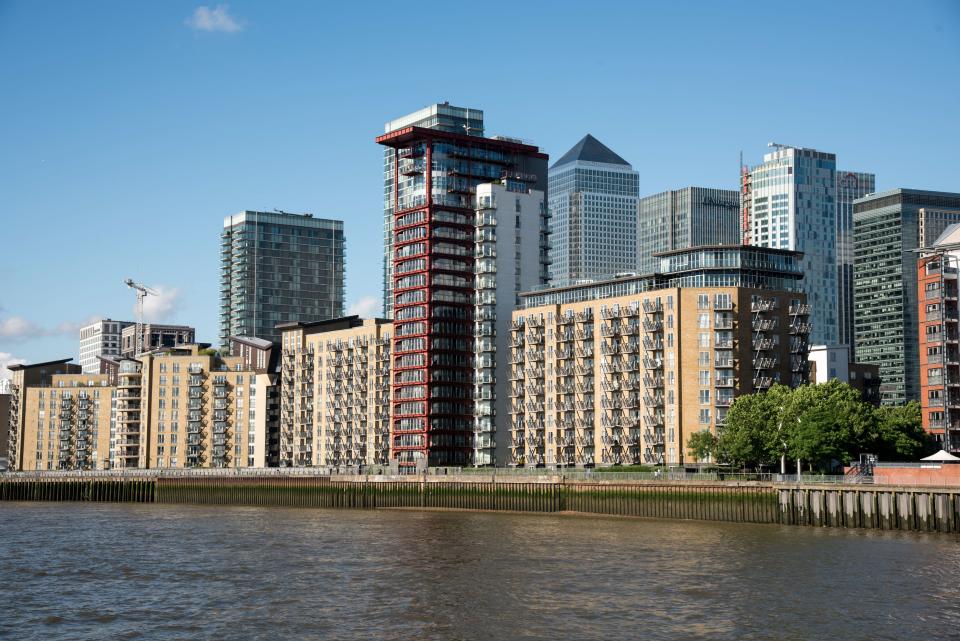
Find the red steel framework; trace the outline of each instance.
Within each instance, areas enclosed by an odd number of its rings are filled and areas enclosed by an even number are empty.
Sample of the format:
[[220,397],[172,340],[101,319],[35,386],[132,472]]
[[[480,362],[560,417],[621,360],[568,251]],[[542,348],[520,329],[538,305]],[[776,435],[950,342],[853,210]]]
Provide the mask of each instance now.
[[[410,126],[378,137],[375,142],[393,148],[393,265],[394,325],[391,375],[394,399],[391,420],[391,455],[403,469],[410,470],[420,461],[429,465],[470,465],[473,453],[473,395],[475,282],[474,277],[475,219],[474,196],[477,185],[506,175],[523,177],[523,157],[548,158],[535,147],[515,142]],[[400,178],[424,174],[424,198],[401,204]],[[434,189],[434,168],[440,166],[444,180]],[[441,152],[434,152],[437,143],[444,143]]]

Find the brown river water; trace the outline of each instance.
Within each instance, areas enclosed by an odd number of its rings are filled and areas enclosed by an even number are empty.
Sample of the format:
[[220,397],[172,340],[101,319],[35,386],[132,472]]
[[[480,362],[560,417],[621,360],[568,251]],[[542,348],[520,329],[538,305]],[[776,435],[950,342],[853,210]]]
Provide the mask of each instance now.
[[923,640],[960,638],[960,541],[955,536],[820,529],[797,527],[551,515],[410,511],[369,511],[167,505],[0,503],[0,640],[240,639],[405,640],[624,639]]

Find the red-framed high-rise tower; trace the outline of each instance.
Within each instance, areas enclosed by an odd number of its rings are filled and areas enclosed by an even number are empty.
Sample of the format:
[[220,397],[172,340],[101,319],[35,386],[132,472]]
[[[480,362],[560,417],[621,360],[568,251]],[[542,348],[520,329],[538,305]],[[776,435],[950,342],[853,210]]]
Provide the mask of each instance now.
[[542,190],[546,190],[547,158],[538,148],[510,139],[481,137],[409,125],[378,137],[376,142],[394,150],[387,171],[392,174],[393,224],[393,311],[394,325],[392,374],[393,398],[391,434],[391,455],[405,471],[420,465],[470,465],[473,453],[473,398],[475,274],[474,262],[478,233],[474,201],[477,184],[500,181],[511,182]]

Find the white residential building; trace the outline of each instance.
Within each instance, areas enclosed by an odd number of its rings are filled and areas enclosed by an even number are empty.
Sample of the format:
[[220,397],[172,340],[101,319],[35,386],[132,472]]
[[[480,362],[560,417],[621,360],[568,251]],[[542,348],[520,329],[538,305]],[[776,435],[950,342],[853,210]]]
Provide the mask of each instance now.
[[548,265],[546,258],[548,232],[545,194],[507,180],[505,184],[481,184],[477,188],[475,271],[476,275],[475,344],[475,444],[474,460],[477,465],[505,464],[510,458],[510,349],[512,313],[520,304],[519,294],[547,283]]
[[83,373],[100,373],[100,357],[118,358],[121,351],[121,335],[124,328],[135,324],[131,321],[120,321],[109,319],[103,319],[80,328],[80,337],[79,360]]

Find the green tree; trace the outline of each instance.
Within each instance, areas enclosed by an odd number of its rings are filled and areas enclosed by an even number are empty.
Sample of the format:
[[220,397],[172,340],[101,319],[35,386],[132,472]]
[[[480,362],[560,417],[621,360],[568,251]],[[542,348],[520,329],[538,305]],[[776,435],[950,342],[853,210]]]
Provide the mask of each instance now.
[[717,439],[710,430],[704,429],[691,434],[687,443],[687,447],[699,463],[707,461],[715,454],[717,445]]
[[792,426],[796,421],[796,412],[794,395],[795,390],[781,384],[775,384],[764,395],[766,399],[766,421],[763,438],[765,450],[765,463],[776,464],[791,456],[789,449],[790,431]]
[[857,450],[860,442],[874,432],[873,426],[872,407],[863,402],[859,392],[846,383],[833,379],[827,383],[803,386],[792,391],[789,403],[788,417],[785,423],[788,446],[788,455],[791,459],[805,461],[812,467],[828,472],[832,460],[848,463]]
[[772,400],[767,393],[746,395],[737,398],[728,411],[724,425],[719,434],[716,449],[717,460],[745,468],[759,466],[770,459],[768,443],[769,439],[769,427]]
[[876,441],[864,445],[872,446],[871,453],[875,453],[883,460],[916,460],[936,449],[935,440],[922,428],[921,407],[916,401],[911,401],[902,406],[882,406],[874,409],[874,418],[876,426]]
[[738,397],[729,410],[724,427],[719,432],[714,452],[717,460],[746,468],[778,463],[782,460],[801,461],[811,468],[827,471],[834,460],[846,464],[863,453],[876,453],[883,460],[914,460],[934,449],[933,441],[922,429],[920,407],[914,401],[903,406],[875,408],[862,400],[861,393],[844,382],[834,379],[826,383],[803,386],[793,389],[777,384],[765,392]]
[[842,438],[836,426],[836,415],[832,413],[828,407],[816,406],[804,411],[791,426],[787,435],[788,449],[790,458],[799,462],[807,462],[811,468],[824,469],[832,458],[841,458],[841,450],[838,445]]

